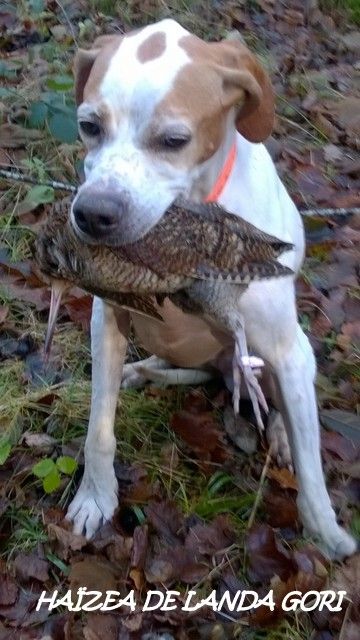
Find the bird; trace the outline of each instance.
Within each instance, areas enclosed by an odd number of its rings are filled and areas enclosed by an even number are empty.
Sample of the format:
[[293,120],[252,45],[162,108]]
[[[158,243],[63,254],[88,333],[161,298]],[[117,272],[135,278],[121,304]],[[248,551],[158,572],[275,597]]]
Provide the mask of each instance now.
[[239,413],[241,373],[243,374],[259,428],[263,428],[260,404],[267,413],[267,403],[257,379],[250,366],[243,320],[237,308],[239,297],[252,281],[293,275],[293,271],[277,260],[280,255],[293,249],[293,245],[268,234],[214,202],[198,203],[180,198],[176,199],[153,228],[137,241],[119,246],[88,244],[78,237],[70,221],[70,197],[54,203],[43,226],[36,237],[34,248],[34,258],[41,273],[51,285],[51,298],[48,325],[45,341],[45,355],[49,354],[62,294],[72,286],[76,285],[114,305],[161,320],[161,306],[166,296],[185,312],[202,315],[206,321],[231,333],[234,339],[233,374],[234,381],[233,404],[235,413]]

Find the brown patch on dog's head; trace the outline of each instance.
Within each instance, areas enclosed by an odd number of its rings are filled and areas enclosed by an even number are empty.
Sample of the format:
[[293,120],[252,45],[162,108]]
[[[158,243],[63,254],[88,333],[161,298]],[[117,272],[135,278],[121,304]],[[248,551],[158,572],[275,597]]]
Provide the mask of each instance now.
[[166,37],[165,32],[158,32],[154,33],[145,40],[141,44],[138,49],[136,55],[139,62],[144,63],[157,58],[161,56],[164,52],[166,48]]
[[194,36],[190,35],[181,39],[179,43],[185,50],[196,66],[206,65],[217,73],[221,81],[221,86],[218,90],[217,98],[223,105],[224,110],[236,106],[236,126],[239,132],[251,142],[261,142],[269,136],[272,130],[274,118],[274,96],[270,79],[255,57],[244,44],[238,41],[226,40],[216,43],[207,43]]
[[95,41],[92,49],[88,50],[79,49],[75,56],[74,63],[75,87],[75,96],[77,105],[81,104],[85,98],[92,94],[97,94],[101,81],[110,65],[110,61],[118,49],[124,36],[112,35],[98,37]]

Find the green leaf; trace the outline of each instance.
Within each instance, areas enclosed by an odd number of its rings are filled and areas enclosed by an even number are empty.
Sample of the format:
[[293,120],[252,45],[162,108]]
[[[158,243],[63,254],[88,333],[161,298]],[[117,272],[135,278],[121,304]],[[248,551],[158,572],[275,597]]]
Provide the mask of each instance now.
[[55,91],[66,91],[72,89],[74,82],[72,76],[63,74],[65,75],[58,75],[48,78],[46,83],[49,88]]
[[11,90],[4,87],[0,87],[0,98],[6,98],[14,95],[14,90]]
[[0,441],[0,465],[4,464],[7,459],[9,455],[11,450],[11,445],[10,443],[7,439],[3,438]]
[[37,185],[32,188],[28,192],[25,199],[27,202],[31,202],[37,204],[49,203],[54,201],[55,197],[54,189],[52,187],[41,185]]
[[69,456],[62,456],[57,459],[56,464],[59,470],[63,473],[67,475],[72,475],[75,471],[76,470],[78,465],[77,461],[73,458]]
[[34,15],[38,15],[44,11],[45,5],[44,0],[28,0],[29,7],[31,11]]
[[54,470],[57,471],[56,466],[53,460],[49,458],[45,458],[37,463],[32,467],[32,471],[35,476],[39,478],[44,478],[53,472]]
[[76,119],[60,113],[56,113],[50,118],[48,122],[49,128],[52,135],[57,141],[68,143],[72,143],[76,141],[78,135],[77,124]]
[[49,494],[53,492],[59,487],[60,483],[60,475],[58,470],[54,464],[54,469],[44,477],[43,482],[43,487],[45,492]]
[[28,123],[31,128],[38,128],[42,127],[45,123],[48,112],[47,106],[43,101],[38,101],[31,104],[30,111],[28,119]]
[[54,554],[50,552],[46,553],[46,558],[56,566],[65,576],[69,575],[71,570],[69,566],[64,563],[60,558]]

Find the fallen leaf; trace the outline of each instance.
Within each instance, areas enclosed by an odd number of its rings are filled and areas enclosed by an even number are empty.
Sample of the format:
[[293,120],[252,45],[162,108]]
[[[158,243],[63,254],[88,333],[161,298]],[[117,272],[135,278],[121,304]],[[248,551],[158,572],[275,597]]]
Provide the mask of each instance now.
[[170,585],[171,583],[181,581],[187,584],[192,584],[196,583],[207,575],[210,569],[210,563],[205,561],[199,553],[198,557],[194,556],[194,552],[187,549],[180,545],[177,545],[162,551],[154,557],[150,558],[145,568],[145,575],[148,582],[158,585]]
[[148,533],[148,526],[146,525],[135,527],[133,538],[133,545],[131,557],[131,566],[138,569],[143,569],[145,565],[146,557],[148,549],[149,538]]
[[324,409],[320,413],[320,418],[323,424],[329,429],[338,432],[353,442],[360,443],[360,417],[351,412],[337,409],[328,410]]
[[360,622],[360,592],[359,588],[360,582],[360,553],[354,555],[341,565],[336,567],[333,577],[328,588],[336,591],[343,590],[347,592],[347,598],[352,602],[351,613],[351,619],[354,621]]
[[269,580],[276,575],[283,580],[287,580],[289,576],[297,572],[296,564],[294,560],[276,537],[274,531],[270,526],[263,524],[257,524],[252,527],[247,536],[246,546],[249,562],[249,573],[252,579],[260,581]]
[[18,587],[13,579],[10,575],[1,573],[0,576],[0,605],[5,606],[12,605],[16,601],[18,594]]
[[264,505],[268,522],[272,527],[279,528],[289,528],[297,529],[299,520],[298,511],[296,503],[295,495],[291,495],[289,491],[281,491],[278,489],[269,489],[264,496]]
[[70,555],[70,551],[78,551],[82,549],[87,543],[87,539],[83,536],[74,534],[73,532],[51,522],[48,526],[48,530],[49,540],[58,543],[57,545],[61,554],[63,558],[67,559]]
[[270,467],[267,472],[267,476],[276,482],[281,487],[284,489],[289,489],[298,490],[298,484],[296,478],[293,473],[286,468]]
[[30,142],[33,142],[39,140],[43,137],[43,133],[41,131],[34,129],[26,129],[14,123],[8,123],[0,125],[0,139],[3,148],[15,148],[28,146]]
[[4,323],[8,315],[9,311],[9,309],[7,305],[0,305],[0,324]]
[[210,523],[193,525],[189,530],[185,540],[185,547],[195,554],[199,553],[203,555],[213,556],[217,553],[222,552],[235,541],[235,534],[228,515],[219,515]]
[[152,526],[164,539],[168,544],[175,543],[178,539],[178,535],[183,523],[183,516],[178,506],[174,502],[166,500],[167,501],[157,502],[152,501],[145,509],[145,512],[149,522]]
[[109,561],[104,558],[91,556],[87,555],[82,560],[72,563],[69,578],[70,588],[76,592],[78,588],[85,587],[89,590],[95,590],[100,591],[104,594],[107,590],[116,590],[117,584],[115,576],[115,568]]
[[18,553],[14,561],[14,565],[17,577],[21,580],[25,580],[26,581],[33,578],[41,582],[47,582],[49,579],[49,562],[39,557],[34,553],[30,554]]
[[360,134],[360,98],[349,96],[351,97],[346,97],[338,103],[336,110],[338,120],[341,125],[346,131],[347,135],[353,135],[355,136]]
[[170,426],[200,458],[217,462],[222,462],[228,458],[230,454],[225,448],[224,444],[223,433],[218,422],[212,413],[208,411],[196,413],[192,411],[181,410],[173,415],[170,422]]
[[339,433],[332,431],[323,430],[321,434],[321,447],[323,452],[329,453],[334,457],[340,458],[342,461],[353,462],[358,458],[359,452],[359,447],[353,442]]

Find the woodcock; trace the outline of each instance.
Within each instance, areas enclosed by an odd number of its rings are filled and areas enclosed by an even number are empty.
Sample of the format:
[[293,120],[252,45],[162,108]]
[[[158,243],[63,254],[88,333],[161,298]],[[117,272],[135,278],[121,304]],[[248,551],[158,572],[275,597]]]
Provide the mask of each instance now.
[[62,293],[75,284],[115,305],[162,320],[158,310],[166,295],[184,311],[201,315],[210,323],[232,333],[235,343],[233,362],[234,384],[233,402],[235,413],[239,412],[241,370],[251,399],[258,425],[263,428],[259,402],[267,412],[267,404],[257,379],[249,365],[245,331],[237,306],[239,291],[234,292],[234,286],[245,290],[251,281],[291,275],[292,271],[275,259],[284,252],[292,249],[292,245],[265,233],[214,203],[201,204],[180,200],[174,202],[156,226],[141,239],[131,244],[116,247],[87,244],[76,236],[69,218],[70,202],[68,198],[54,205],[35,242],[35,259],[42,273],[51,280],[52,292],[47,335],[45,342],[45,353],[49,352]]

